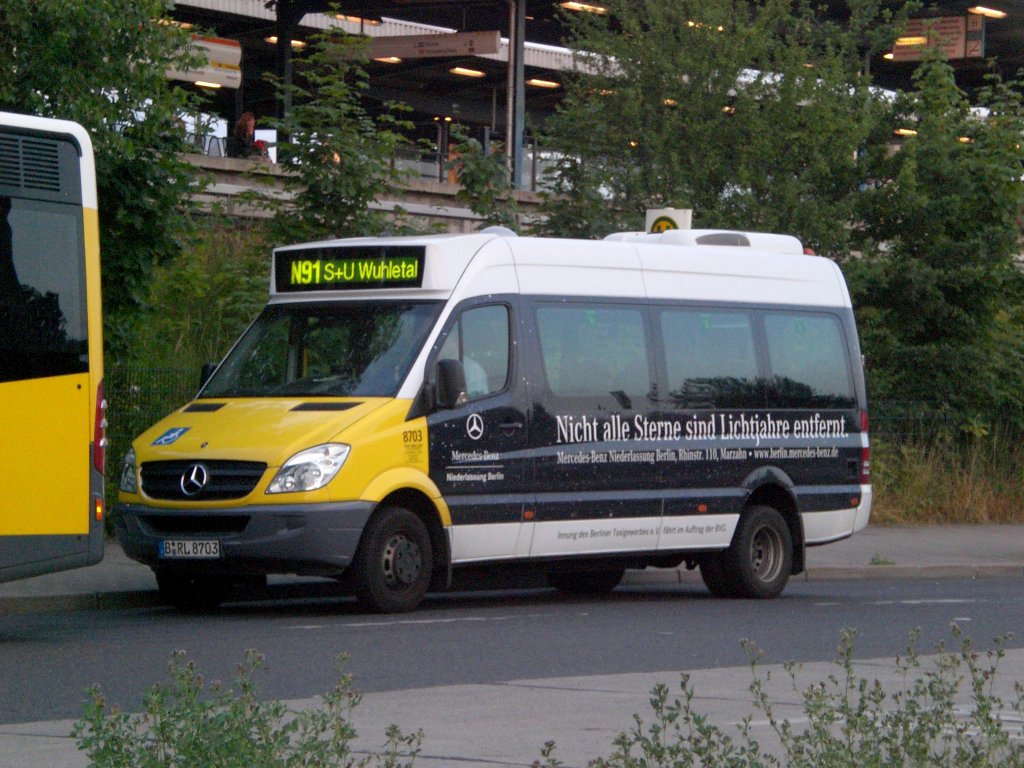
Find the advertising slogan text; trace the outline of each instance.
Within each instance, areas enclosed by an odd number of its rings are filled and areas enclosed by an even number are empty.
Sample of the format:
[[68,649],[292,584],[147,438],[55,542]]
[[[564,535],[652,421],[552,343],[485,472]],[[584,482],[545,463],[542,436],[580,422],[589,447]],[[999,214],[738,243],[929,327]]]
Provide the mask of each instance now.
[[[604,420],[584,415],[556,415],[556,445],[625,441],[675,443],[682,445],[616,450],[557,451],[557,463],[565,464],[642,463],[720,460],[835,458],[839,448],[815,446],[789,447],[762,447],[762,442],[791,439],[840,439],[849,437],[846,416],[824,417],[819,413],[801,418],[779,418],[769,414],[741,414],[719,413],[704,416],[692,415],[688,420],[658,420],[640,414],[628,419],[614,413]],[[698,448],[692,445],[698,441],[753,441],[754,447]]]

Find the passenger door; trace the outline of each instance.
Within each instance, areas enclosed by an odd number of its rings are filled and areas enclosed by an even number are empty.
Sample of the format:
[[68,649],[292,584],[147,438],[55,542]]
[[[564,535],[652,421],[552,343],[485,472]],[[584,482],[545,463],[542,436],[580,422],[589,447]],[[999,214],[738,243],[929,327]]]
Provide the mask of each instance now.
[[536,300],[529,317],[535,325],[536,369],[528,375],[534,387],[530,441],[534,457],[535,525],[531,554],[537,556],[632,551],[656,548],[661,514],[659,443],[645,435],[655,398],[648,311],[642,306],[616,302]]
[[465,371],[467,402],[452,409],[437,411],[428,417],[430,473],[448,505],[452,516],[451,540],[453,561],[466,562],[528,555],[529,533],[523,530],[524,486],[528,473],[526,397],[515,353],[513,302],[474,302],[461,306],[450,321],[429,364],[428,381],[434,380],[437,361],[444,359],[460,360]]

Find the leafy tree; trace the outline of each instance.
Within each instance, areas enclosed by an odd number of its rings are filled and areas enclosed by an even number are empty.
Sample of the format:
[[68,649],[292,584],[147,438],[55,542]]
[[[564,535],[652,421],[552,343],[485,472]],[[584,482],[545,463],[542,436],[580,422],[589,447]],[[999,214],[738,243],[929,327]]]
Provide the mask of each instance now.
[[294,172],[283,178],[290,199],[264,195],[262,203],[273,211],[272,238],[279,243],[306,241],[331,237],[376,235],[385,231],[404,228],[395,215],[370,206],[406,176],[394,163],[396,151],[408,143],[405,133],[411,126],[400,117],[404,107],[386,102],[375,115],[364,101],[369,79],[361,63],[365,58],[365,43],[335,28],[316,35],[309,55],[297,61],[295,81],[290,86],[277,81],[279,95],[291,97],[291,113],[274,124],[283,138],[277,145],[278,162]]
[[519,229],[519,212],[508,173],[500,151],[485,153],[481,142],[469,136],[463,126],[455,126],[451,132],[455,140],[455,158],[448,163],[448,168],[455,170],[459,186],[456,198],[469,206],[472,211],[483,218],[485,225],[499,225],[514,230]]
[[219,361],[266,302],[270,263],[265,221],[205,216],[197,221],[188,246],[172,259],[155,267],[147,287],[142,310],[134,315],[130,327],[133,343],[127,362],[140,367],[178,368],[198,372],[203,363]]
[[187,95],[170,87],[164,73],[168,64],[177,60],[180,69],[195,61],[187,51],[188,35],[176,27],[158,22],[173,4],[167,0],[5,0],[0,7],[0,109],[75,120],[90,131],[96,157],[103,270],[103,291],[108,323],[107,345],[117,350],[128,343],[119,332],[124,315],[137,307],[152,266],[179,251],[178,239],[186,223],[187,198],[193,178],[190,166],[179,158],[185,131],[176,118],[186,105]]
[[[650,0],[609,0],[609,15],[573,14],[566,16],[582,74],[570,80],[560,112],[549,123],[548,145],[560,153],[548,231],[580,234],[580,224],[594,236],[616,229],[639,229],[647,207],[694,208],[695,224],[793,232],[821,252],[843,252],[858,175],[856,154],[881,110],[860,70],[865,54],[891,38],[891,17],[872,0],[854,0],[857,11],[848,30],[827,22],[811,6],[780,0],[758,2]],[[595,205],[598,191],[610,208],[604,217]]]
[[1024,384],[1019,370],[1009,371],[1000,360],[1007,354],[1019,357],[1019,344],[1007,344],[1007,337],[1020,336],[1020,277],[1013,265],[1021,232],[1017,221],[1024,198],[1021,180],[1023,114],[1020,90],[995,78],[979,96],[981,109],[973,111],[964,93],[957,88],[952,68],[936,55],[925,60],[915,74],[915,89],[898,102],[887,130],[902,128],[915,131],[895,153],[879,145],[866,157],[866,189],[858,199],[859,223],[855,235],[862,257],[846,264],[860,317],[861,331],[871,366],[874,397],[933,401],[949,407],[963,420],[982,412],[990,418],[1005,405],[1010,406],[1024,427],[1020,405]]

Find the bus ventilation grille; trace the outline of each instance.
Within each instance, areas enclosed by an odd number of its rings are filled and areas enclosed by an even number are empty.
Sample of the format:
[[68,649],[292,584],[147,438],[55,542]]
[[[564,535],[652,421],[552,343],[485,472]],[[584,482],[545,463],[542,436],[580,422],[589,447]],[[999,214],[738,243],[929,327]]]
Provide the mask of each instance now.
[[61,192],[61,176],[60,172],[58,142],[50,140],[10,135],[0,135],[0,185],[30,190],[57,193]]
[[143,463],[141,470],[142,492],[149,498],[178,501],[208,501],[244,498],[255,488],[266,469],[266,463],[222,460],[194,461],[173,460]]

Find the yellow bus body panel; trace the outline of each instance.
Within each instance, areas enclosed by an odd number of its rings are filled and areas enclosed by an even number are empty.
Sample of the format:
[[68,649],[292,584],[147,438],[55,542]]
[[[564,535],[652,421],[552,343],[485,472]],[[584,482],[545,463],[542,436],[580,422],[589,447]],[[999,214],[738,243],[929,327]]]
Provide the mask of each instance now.
[[[89,364],[91,375],[90,389],[92,409],[90,413],[95,413],[97,389],[104,376],[103,355],[101,278],[100,269],[99,234],[98,212],[94,209],[85,208],[83,214],[86,258],[85,262],[86,272],[86,284]],[[90,423],[89,440],[92,441],[92,425]]]
[[0,401],[0,421],[3,425],[3,439],[0,443],[0,483],[4,489],[4,502],[0,518],[0,535],[42,535],[87,534],[89,530],[89,471],[91,460],[88,441],[80,438],[92,431],[92,406],[95,395],[91,390],[89,374],[83,373],[3,383]]

